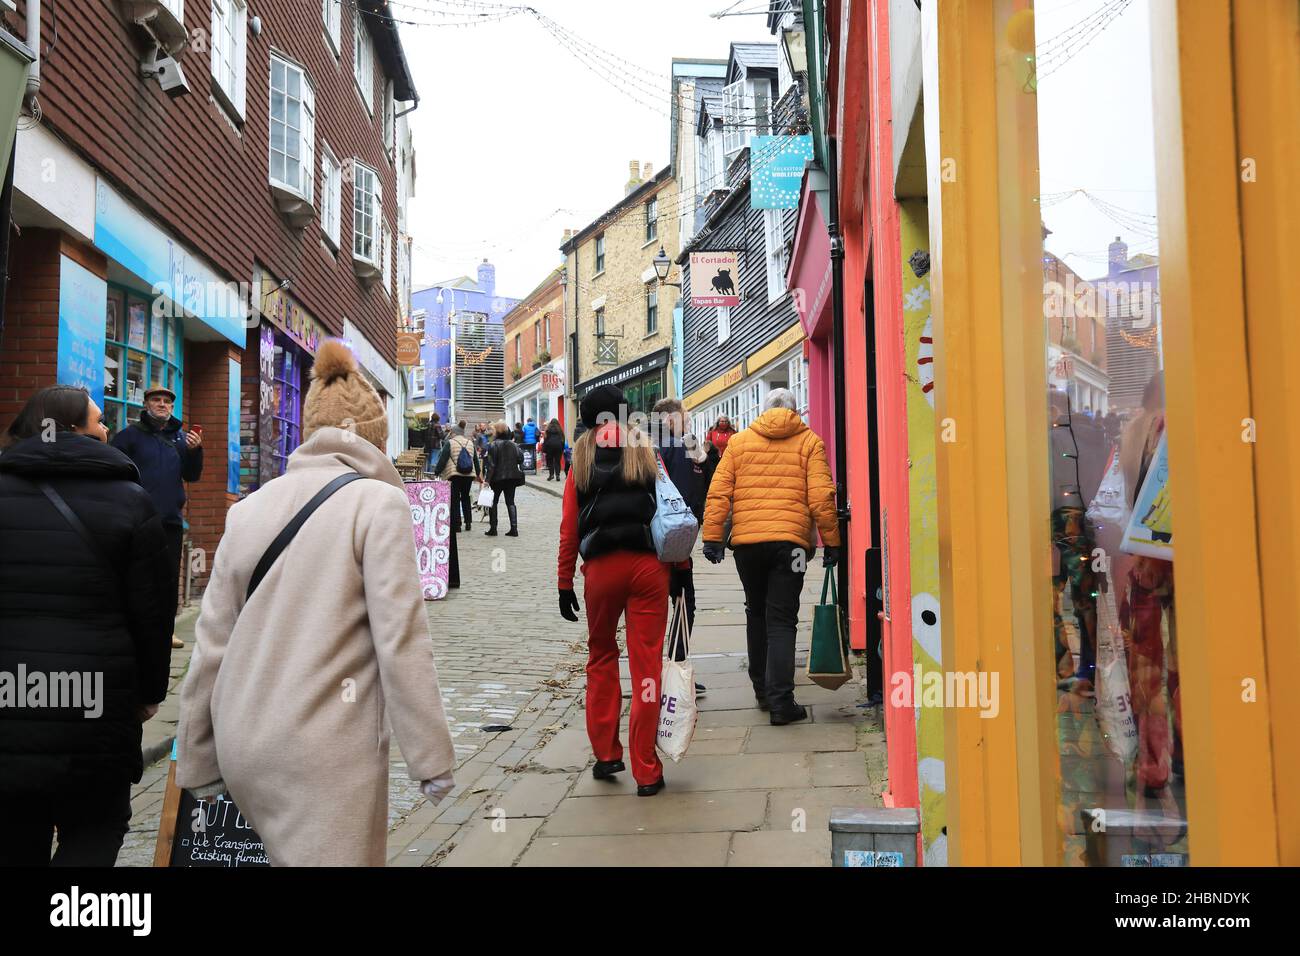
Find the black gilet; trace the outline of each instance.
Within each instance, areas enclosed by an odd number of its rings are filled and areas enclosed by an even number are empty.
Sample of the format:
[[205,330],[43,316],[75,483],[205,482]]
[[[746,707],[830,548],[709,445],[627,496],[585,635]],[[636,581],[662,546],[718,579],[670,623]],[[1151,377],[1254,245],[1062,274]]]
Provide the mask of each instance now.
[[585,561],[616,550],[656,551],[649,526],[656,510],[656,500],[653,483],[639,486],[627,483],[623,478],[621,464],[622,448],[599,446],[595,449],[591,480],[586,491],[578,490],[579,518],[579,552]]

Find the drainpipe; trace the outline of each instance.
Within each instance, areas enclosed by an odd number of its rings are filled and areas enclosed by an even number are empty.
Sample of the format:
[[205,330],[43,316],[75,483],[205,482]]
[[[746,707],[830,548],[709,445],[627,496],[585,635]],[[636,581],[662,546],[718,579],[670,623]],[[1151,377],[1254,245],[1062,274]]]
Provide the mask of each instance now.
[[41,41],[41,9],[40,0],[27,0],[26,13],[26,45],[35,57],[28,67],[24,103],[30,108],[40,89]]
[[[845,351],[843,268],[844,247],[839,225],[837,139],[828,137],[829,206],[827,227],[830,241],[832,273],[832,302],[834,358],[833,367],[835,423],[837,512],[841,541],[841,559],[837,566],[838,579],[837,583],[840,608],[846,622],[848,618],[849,581],[848,573],[849,555],[848,525],[851,517],[847,489],[847,435],[844,349]],[[874,427],[874,419],[869,416],[868,428]]]

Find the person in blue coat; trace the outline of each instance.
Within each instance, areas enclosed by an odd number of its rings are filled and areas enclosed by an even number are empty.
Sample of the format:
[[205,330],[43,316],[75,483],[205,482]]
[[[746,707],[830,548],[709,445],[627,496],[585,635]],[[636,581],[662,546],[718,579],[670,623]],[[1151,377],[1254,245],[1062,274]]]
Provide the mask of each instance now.
[[529,417],[526,423],[523,427],[523,443],[526,447],[535,448],[539,437],[537,424],[533,418]]
[[[681,401],[671,398],[659,400],[653,407],[654,423],[652,433],[667,474],[702,527],[706,500],[707,484],[703,466],[705,457],[704,444],[688,431],[686,412]],[[684,594],[689,628],[693,630],[696,610],[693,568],[673,568],[670,580],[670,601],[675,602],[679,594]],[[679,643],[675,657],[678,661],[684,659],[685,652]],[[705,686],[696,682],[696,696],[703,695]]]
[[[184,483],[198,481],[201,477],[203,464],[202,433],[193,429],[182,432],[182,422],[172,415],[176,395],[169,389],[155,386],[146,392],[139,420],[115,435],[111,444],[124,453],[134,462],[140,474],[140,481],[152,500],[161,518],[167,546],[170,575],[171,614],[174,619],[177,604],[183,535],[182,509],[186,500]],[[181,642],[173,636],[172,647],[182,646]]]

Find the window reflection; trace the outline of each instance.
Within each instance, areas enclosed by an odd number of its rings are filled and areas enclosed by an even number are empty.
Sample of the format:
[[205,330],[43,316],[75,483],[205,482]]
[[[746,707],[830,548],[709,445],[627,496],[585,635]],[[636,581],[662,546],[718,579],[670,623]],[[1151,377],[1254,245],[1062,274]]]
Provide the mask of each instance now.
[[1033,53],[1026,56],[1023,32],[1030,3],[1006,2],[1008,54],[1025,74],[1017,94],[1036,97],[1049,454],[1052,620],[1052,680],[1057,691],[1062,853],[1067,865],[1187,865],[1187,844],[1173,570],[1174,526],[1168,486],[1151,86],[1149,7],[1147,0],[1081,3],[1076,0],[1038,0],[1032,4]]

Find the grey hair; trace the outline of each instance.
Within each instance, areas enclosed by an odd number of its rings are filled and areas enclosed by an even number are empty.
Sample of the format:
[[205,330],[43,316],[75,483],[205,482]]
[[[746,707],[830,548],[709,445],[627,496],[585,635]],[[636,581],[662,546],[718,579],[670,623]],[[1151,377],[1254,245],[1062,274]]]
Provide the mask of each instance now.
[[793,392],[787,388],[776,388],[769,392],[764,402],[764,411],[776,408],[784,408],[797,412],[797,401]]

